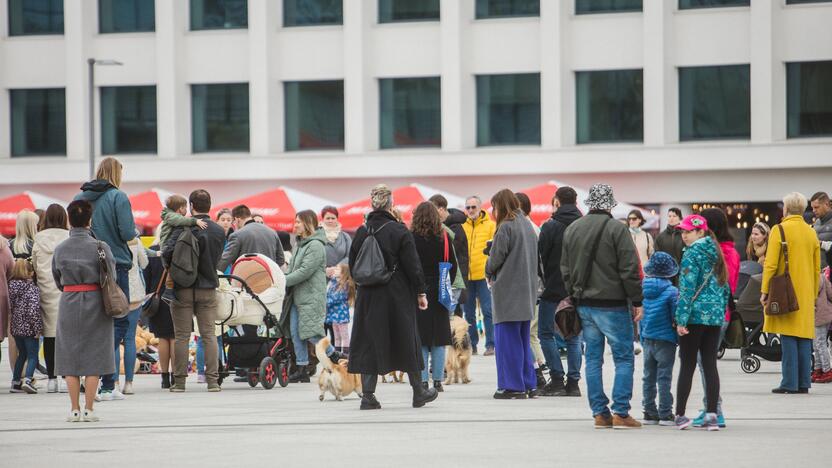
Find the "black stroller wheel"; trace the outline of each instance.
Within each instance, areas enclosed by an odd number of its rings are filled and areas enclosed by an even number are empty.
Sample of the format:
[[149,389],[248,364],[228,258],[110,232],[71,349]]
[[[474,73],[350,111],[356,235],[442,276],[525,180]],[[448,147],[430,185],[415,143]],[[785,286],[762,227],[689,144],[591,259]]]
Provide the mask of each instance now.
[[722,343],[721,343],[717,353],[717,359],[722,359],[724,356],[726,351],[726,347],[724,342]]
[[281,361],[277,367],[277,381],[281,387],[286,387],[289,382],[289,364],[285,361]]
[[743,358],[741,362],[741,368],[744,372],[749,374],[757,372],[761,366],[761,361],[755,356],[748,356]]
[[259,381],[259,377],[258,373],[251,369],[249,369],[247,373],[247,381],[249,385],[253,388],[256,387]]
[[264,389],[272,389],[277,381],[277,364],[271,357],[267,356],[261,362],[259,370],[259,380]]

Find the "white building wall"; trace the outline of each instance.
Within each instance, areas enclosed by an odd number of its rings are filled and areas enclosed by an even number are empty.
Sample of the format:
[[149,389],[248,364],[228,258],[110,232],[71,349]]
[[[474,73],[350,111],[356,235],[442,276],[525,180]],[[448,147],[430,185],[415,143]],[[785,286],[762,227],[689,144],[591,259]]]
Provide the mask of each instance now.
[[[599,179],[613,182],[626,199],[636,202],[775,200],[785,191],[824,189],[832,175],[832,138],[786,140],[785,62],[832,59],[832,3],[785,5],[785,0],[752,0],[749,8],[721,8],[678,11],[672,0],[644,0],[644,12],[575,16],[572,1],[542,1],[540,18],[474,20],[474,0],[442,1],[441,22],[378,24],[376,1],[344,1],[344,25],[282,28],[280,1],[249,0],[249,29],[189,32],[188,1],[156,1],[156,33],[98,34],[97,1],[65,2],[65,36],[7,37],[7,2],[0,2],[0,177],[0,196],[29,187],[51,192],[68,190],[87,178],[87,58],[117,59],[125,66],[96,68],[96,85],[157,85],[158,155],[125,155],[127,187],[192,187],[196,182],[220,191],[245,195],[283,182],[345,202],[363,195],[370,182],[430,182],[452,192],[488,192],[505,185],[517,189],[553,178],[586,186]],[[678,142],[677,66],[751,64],[752,131],[750,141]],[[644,69],[644,144],[575,145],[575,71],[638,68]],[[475,74],[541,72],[542,141],[540,146],[476,148]],[[379,77],[442,76],[442,149],[379,150]],[[345,151],[284,152],[283,81],[345,79]],[[191,154],[190,84],[249,82],[251,153]],[[8,88],[67,87],[67,157],[10,158]]]

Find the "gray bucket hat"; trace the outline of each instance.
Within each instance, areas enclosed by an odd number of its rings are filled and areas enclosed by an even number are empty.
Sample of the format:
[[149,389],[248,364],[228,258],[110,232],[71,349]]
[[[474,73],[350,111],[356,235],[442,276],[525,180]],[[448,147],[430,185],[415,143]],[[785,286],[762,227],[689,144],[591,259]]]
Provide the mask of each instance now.
[[610,211],[618,204],[613,195],[613,190],[611,186],[606,184],[594,184],[589,190],[589,194],[587,199],[584,202],[590,210],[595,210]]

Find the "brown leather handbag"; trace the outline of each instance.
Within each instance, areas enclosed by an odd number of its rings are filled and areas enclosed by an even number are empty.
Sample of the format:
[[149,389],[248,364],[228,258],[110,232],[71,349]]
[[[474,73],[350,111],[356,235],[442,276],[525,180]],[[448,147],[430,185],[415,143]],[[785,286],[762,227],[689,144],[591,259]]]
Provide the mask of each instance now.
[[782,225],[778,225],[781,239],[781,250],[785,264],[784,273],[781,275],[776,275],[771,278],[769,286],[768,303],[765,309],[766,315],[783,315],[797,311],[799,308],[797,297],[790,277],[788,247]]
[[124,317],[130,312],[129,303],[124,293],[117,283],[114,270],[112,271],[108,262],[101,242],[99,240],[97,248],[99,258],[100,284],[105,314],[112,318],[120,318]]

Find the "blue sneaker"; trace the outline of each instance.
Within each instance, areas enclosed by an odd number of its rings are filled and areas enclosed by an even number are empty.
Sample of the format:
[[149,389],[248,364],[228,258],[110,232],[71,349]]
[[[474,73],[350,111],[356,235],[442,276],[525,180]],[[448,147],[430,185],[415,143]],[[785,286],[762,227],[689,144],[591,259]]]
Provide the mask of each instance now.
[[720,428],[724,428],[726,427],[725,418],[723,414],[718,414],[717,419],[719,429]]
[[693,420],[692,425],[695,427],[703,427],[704,425],[704,420],[706,415],[706,411],[704,410],[700,410],[699,415],[695,418]]

